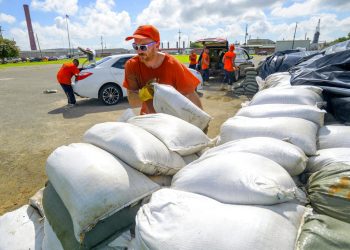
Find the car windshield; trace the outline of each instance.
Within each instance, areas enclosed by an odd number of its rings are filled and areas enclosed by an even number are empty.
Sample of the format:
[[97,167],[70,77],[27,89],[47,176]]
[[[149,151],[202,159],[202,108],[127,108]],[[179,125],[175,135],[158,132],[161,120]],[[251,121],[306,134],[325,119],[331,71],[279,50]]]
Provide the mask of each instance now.
[[104,58],[103,58],[99,60],[94,64],[91,64],[84,68],[86,69],[90,69],[102,64],[111,59],[113,58],[111,57],[106,57]]

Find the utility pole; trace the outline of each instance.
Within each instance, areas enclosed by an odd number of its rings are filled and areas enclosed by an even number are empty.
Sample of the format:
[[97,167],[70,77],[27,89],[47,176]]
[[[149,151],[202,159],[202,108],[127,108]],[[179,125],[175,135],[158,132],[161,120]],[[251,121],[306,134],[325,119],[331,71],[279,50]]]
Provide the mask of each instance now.
[[2,33],[2,31],[4,31],[0,25],[0,38],[2,39],[3,38]]
[[69,17],[66,13],[65,19],[66,17],[66,26],[68,37],[69,48],[68,53],[68,57],[71,53],[71,49],[70,38],[68,24],[68,19]]
[[37,34],[36,33],[36,38],[38,45],[40,53],[41,59],[42,57],[42,52],[40,46],[40,45]]
[[247,45],[246,40],[248,35],[247,31],[248,27],[247,23],[246,25],[245,34],[245,41],[244,45]]
[[178,32],[179,36],[179,40],[178,43],[179,47],[178,45],[179,50],[178,53],[179,51],[179,55],[181,50],[180,47],[181,33],[180,29]]
[[101,57],[103,57],[103,37],[101,35],[101,46],[102,48]]
[[294,48],[294,44],[295,38],[297,27],[297,22],[296,22],[294,34],[293,39],[292,46],[292,50]]

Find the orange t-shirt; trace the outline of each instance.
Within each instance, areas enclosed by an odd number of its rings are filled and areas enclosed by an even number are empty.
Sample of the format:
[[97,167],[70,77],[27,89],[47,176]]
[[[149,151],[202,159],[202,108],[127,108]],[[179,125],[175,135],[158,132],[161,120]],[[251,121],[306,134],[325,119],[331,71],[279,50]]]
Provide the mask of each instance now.
[[[182,64],[173,57],[165,53],[165,57],[162,63],[159,67],[154,69],[148,68],[145,64],[140,61],[139,56],[136,56],[128,60],[125,66],[125,76],[123,86],[124,87],[130,90],[138,90],[145,86],[147,82],[153,79],[157,79],[158,82],[162,84],[167,84],[172,86],[180,92],[181,94],[186,95],[194,92],[197,86],[200,82],[187,68],[186,66]],[[148,113],[146,104],[142,103],[141,114]]]
[[207,53],[203,52],[201,60],[201,66],[202,70],[208,69],[209,68],[210,58],[209,60],[209,55]]
[[227,71],[231,72],[235,70],[234,67],[233,61],[234,61],[236,56],[235,52],[231,51],[229,51],[224,54],[224,69]]
[[64,84],[69,85],[71,84],[71,79],[72,77],[80,72],[78,68],[71,62],[66,62],[68,63],[64,63],[60,69],[57,74],[57,79],[60,84]]
[[191,53],[189,56],[190,64],[193,65],[197,63],[197,54],[195,53]]

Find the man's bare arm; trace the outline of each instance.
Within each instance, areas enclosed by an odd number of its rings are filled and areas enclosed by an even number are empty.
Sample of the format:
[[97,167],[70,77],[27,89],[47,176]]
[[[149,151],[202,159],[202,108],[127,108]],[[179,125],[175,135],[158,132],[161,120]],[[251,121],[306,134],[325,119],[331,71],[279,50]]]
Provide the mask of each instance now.
[[185,95],[189,100],[201,109],[203,110],[203,108],[199,97],[197,93],[196,92],[192,92],[192,93]]
[[128,101],[129,103],[132,108],[136,108],[141,106],[142,105],[142,101],[140,99],[138,95],[138,91],[128,90],[127,89]]

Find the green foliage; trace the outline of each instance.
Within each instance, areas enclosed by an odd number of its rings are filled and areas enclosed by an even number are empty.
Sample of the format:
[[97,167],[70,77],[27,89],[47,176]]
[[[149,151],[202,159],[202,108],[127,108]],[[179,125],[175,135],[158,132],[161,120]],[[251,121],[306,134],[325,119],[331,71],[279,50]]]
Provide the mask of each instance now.
[[0,58],[2,61],[3,64],[6,57],[7,58],[18,57],[19,53],[19,49],[16,45],[16,42],[11,40],[0,37]]
[[350,39],[350,31],[347,35],[347,37],[342,37],[338,38],[335,40],[327,44],[327,48],[329,46],[331,46],[338,43],[343,42]]

